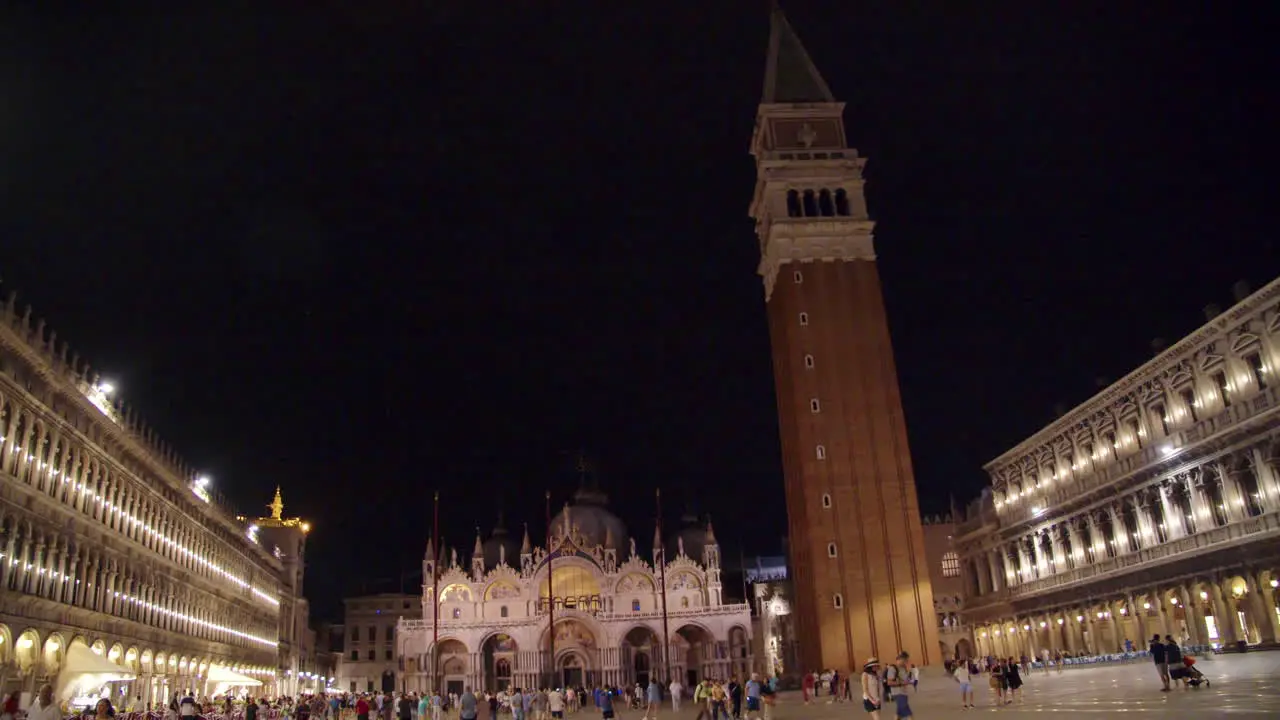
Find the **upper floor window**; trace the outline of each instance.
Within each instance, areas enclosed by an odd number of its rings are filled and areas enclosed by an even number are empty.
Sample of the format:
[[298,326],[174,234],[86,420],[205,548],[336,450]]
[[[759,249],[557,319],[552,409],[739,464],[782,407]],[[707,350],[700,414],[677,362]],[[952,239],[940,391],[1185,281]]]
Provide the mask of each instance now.
[[352,650],[350,654],[351,656],[350,660],[354,661],[358,661],[359,657],[358,651],[356,650]]
[[822,507],[825,509],[829,509],[832,505],[832,498],[830,494],[822,494]]
[[827,551],[828,557],[834,558],[838,556],[838,552],[836,543],[830,542],[827,547]]
[[641,604],[640,600],[636,599],[632,601],[631,607],[633,612],[640,612],[641,608]]
[[801,217],[803,213],[800,200],[799,192],[796,190],[789,190],[786,195],[786,204],[788,217]]
[[509,614],[508,607],[506,606],[500,606],[500,617],[507,618]]
[[376,627],[370,625],[367,629],[367,639],[370,643],[376,641]]
[[1260,353],[1254,352],[1246,357],[1245,361],[1250,368],[1255,384],[1259,390],[1268,388],[1265,376],[1266,372]]
[[842,188],[835,191],[835,203],[836,215],[841,216],[851,216],[848,194],[846,190]]
[[837,593],[833,595],[833,606],[837,609],[843,608],[843,599],[841,594]]
[[795,284],[801,284],[804,278],[802,272],[797,270],[793,274],[793,279]]
[[813,369],[815,366],[815,361],[813,355],[807,353],[804,357],[804,367],[807,369]]
[[1162,434],[1166,436],[1169,434],[1169,419],[1166,408],[1163,404],[1156,404],[1152,406],[1152,412],[1157,418],[1161,428]]
[[820,403],[817,398],[810,399],[810,408],[812,413],[819,413],[821,410]]
[[1223,407],[1229,407],[1231,403],[1228,384],[1225,372],[1220,370],[1212,376],[1218,390]]
[[817,445],[815,450],[816,458],[819,460],[826,460],[826,451],[824,445]]
[[949,551],[942,556],[941,567],[943,577],[958,577],[960,574],[960,559],[957,553],[953,551]]
[[461,608],[454,608],[452,611],[452,617],[455,619],[461,619]]
[[1187,387],[1178,392],[1191,417],[1194,422],[1199,420],[1194,392],[1191,387]]
[[807,326],[809,323],[809,315],[805,312],[800,312],[799,315],[799,324],[802,326]]
[[690,604],[690,599],[686,596],[681,598],[681,608],[689,608]]

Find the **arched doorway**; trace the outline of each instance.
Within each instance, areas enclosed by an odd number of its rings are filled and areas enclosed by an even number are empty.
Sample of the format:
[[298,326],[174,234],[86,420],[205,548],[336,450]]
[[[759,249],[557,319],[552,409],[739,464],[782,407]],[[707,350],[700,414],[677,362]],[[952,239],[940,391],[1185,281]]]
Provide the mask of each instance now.
[[468,672],[468,652],[466,646],[461,642],[455,639],[447,639],[439,641],[438,650],[438,658],[442,687],[446,693],[461,695],[467,683],[466,677]]
[[390,670],[386,670],[382,673],[380,687],[381,691],[385,693],[394,692],[396,689],[396,680],[395,673]]
[[513,672],[516,655],[518,648],[516,642],[508,635],[499,633],[489,637],[482,645],[482,655],[485,689],[490,692],[495,692],[513,687]]
[[630,663],[623,667],[630,667],[633,673],[630,682],[638,683],[646,687],[653,673],[658,672],[661,661],[659,637],[650,628],[643,626],[637,626],[629,631],[624,637],[624,648],[630,655]]
[[968,639],[962,638],[956,642],[955,650],[956,660],[973,658],[974,654]]
[[[567,618],[554,626],[554,650],[553,673],[550,682],[561,687],[569,687],[568,683],[575,687],[593,687],[600,682],[596,659],[598,655],[596,635],[583,620],[576,618]],[[542,645],[544,652],[552,649],[549,635],[544,633]]]
[[677,629],[672,641],[671,674],[681,673],[685,681],[685,687],[696,687],[700,680],[713,675],[711,668],[715,660],[714,647],[714,639],[706,629],[696,625],[685,625]]

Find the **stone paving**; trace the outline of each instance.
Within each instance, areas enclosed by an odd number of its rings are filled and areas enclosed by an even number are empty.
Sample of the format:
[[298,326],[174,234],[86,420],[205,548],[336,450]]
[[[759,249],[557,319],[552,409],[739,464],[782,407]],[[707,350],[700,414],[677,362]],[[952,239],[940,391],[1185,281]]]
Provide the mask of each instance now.
[[[1022,703],[995,707],[985,682],[975,688],[976,710],[962,711],[957,684],[940,674],[926,673],[910,702],[915,717],[922,719],[998,716],[1005,718],[1028,718],[1056,712],[1072,718],[1114,718],[1137,713],[1172,719],[1235,717],[1280,717],[1280,651],[1218,656],[1196,664],[1211,682],[1211,686],[1161,692],[1159,678],[1150,662],[1076,668],[1046,674],[1036,671],[1025,681]],[[797,693],[784,693],[774,708],[773,720],[851,720],[867,716],[859,704],[826,704],[826,697],[806,708]],[[882,720],[893,720],[894,714],[891,704],[881,711]],[[679,715],[690,714],[685,707]],[[663,717],[674,718],[668,711]]]

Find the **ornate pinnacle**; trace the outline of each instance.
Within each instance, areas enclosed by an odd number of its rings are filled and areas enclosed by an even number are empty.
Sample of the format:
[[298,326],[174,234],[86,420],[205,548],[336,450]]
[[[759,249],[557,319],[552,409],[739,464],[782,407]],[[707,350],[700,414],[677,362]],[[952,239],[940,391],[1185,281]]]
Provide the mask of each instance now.
[[273,500],[267,507],[271,510],[271,517],[275,520],[281,520],[283,512],[283,504],[280,486],[277,486]]

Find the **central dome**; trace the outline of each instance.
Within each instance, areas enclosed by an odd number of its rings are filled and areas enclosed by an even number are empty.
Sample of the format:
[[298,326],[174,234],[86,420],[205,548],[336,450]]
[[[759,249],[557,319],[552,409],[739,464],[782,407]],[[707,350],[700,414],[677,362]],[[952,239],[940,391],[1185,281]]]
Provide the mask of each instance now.
[[606,545],[607,540],[611,539],[613,548],[625,546],[627,539],[626,528],[622,521],[607,508],[608,496],[597,489],[584,486],[575,491],[572,505],[566,505],[551,521],[552,534],[564,535],[567,512],[569,527],[577,527],[586,548]]

